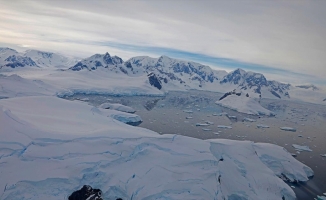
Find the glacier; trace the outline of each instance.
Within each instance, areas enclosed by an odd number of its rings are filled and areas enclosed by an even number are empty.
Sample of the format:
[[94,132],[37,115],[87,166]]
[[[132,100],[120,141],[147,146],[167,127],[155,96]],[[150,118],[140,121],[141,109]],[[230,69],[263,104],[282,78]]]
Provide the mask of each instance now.
[[0,198],[5,200],[14,199],[64,199],[75,190],[86,184],[99,188],[103,191],[103,198],[142,199],[259,199],[295,199],[295,194],[290,186],[285,183],[282,178],[292,181],[306,181],[314,174],[310,168],[296,160],[283,148],[276,145],[246,141],[235,141],[223,139],[202,140],[178,135],[160,135],[152,131],[137,127],[129,126],[114,119],[106,113],[111,111],[94,107],[84,102],[63,100],[54,96],[10,97],[0,101],[0,123],[1,131],[0,148],[1,178],[0,187]]

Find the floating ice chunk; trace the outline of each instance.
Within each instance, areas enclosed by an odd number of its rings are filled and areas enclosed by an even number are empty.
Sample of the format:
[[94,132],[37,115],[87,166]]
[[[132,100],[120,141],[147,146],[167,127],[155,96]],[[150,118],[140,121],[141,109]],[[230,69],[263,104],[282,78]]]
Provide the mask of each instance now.
[[203,123],[196,123],[195,126],[209,126],[211,124]]
[[227,116],[229,114],[225,112],[220,113],[217,114],[215,113],[211,115],[215,116]]
[[110,110],[109,115],[110,117],[119,121],[130,125],[137,126],[143,122],[140,116],[139,116],[135,114],[123,112],[115,110]]
[[186,119],[193,119],[193,117],[189,116],[187,116]]
[[220,125],[216,126],[219,128],[228,129],[232,129],[232,127],[230,126]]
[[212,132],[216,135],[219,135],[221,133],[216,132]]
[[257,124],[257,128],[271,128],[267,125],[261,124]]
[[237,119],[237,116],[228,116],[228,118],[233,119]]
[[203,131],[211,131],[213,129],[202,128]]
[[210,121],[207,121],[204,123],[208,124],[213,125],[214,123]]
[[114,103],[116,104],[110,103],[104,103],[99,106],[99,107],[103,109],[107,109],[116,110],[123,112],[130,113],[135,113],[136,111],[132,108],[128,106],[125,106],[121,104],[118,104]]
[[294,189],[295,187],[296,186],[292,186],[290,187]]
[[326,196],[317,196],[317,200],[326,200]]
[[323,157],[326,157],[326,154],[319,154]]
[[311,152],[312,150],[307,146],[303,146],[295,144],[292,144],[293,147],[298,151],[307,151]]
[[254,119],[248,118],[244,118],[243,121],[252,122],[256,122],[256,120]]
[[89,101],[89,98],[81,98],[83,99],[79,99],[82,101]]
[[193,111],[191,110],[183,110],[183,112],[188,113],[193,113]]
[[296,129],[291,127],[280,127],[281,130],[288,131],[296,132]]
[[304,137],[302,135],[298,135],[298,137]]

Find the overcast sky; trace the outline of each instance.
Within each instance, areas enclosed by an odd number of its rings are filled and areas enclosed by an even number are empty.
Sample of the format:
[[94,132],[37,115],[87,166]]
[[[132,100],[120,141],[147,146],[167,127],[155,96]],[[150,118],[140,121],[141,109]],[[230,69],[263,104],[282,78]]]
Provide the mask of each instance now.
[[142,1],[138,0],[122,1],[98,1],[40,0],[36,1],[30,0],[0,0],[0,46],[6,46],[21,50],[25,48],[30,48],[55,52],[59,52],[80,57],[87,57],[93,54],[108,52],[126,59],[134,56],[145,55],[156,57],[162,55],[199,62],[217,69],[223,69],[230,71],[240,67],[244,69],[263,73],[269,78],[286,82],[299,83],[311,82],[326,85],[326,1],[322,0],[310,1],[252,1],[248,0],[214,1],[192,0],[176,1],[150,0]]

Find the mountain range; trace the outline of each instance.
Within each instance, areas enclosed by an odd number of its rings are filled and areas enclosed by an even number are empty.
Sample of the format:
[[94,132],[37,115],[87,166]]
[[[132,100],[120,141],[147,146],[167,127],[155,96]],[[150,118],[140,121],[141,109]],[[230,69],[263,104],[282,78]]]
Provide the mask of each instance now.
[[81,71],[94,71],[99,69],[106,70],[110,73],[133,77],[145,77],[150,79],[151,85],[159,89],[163,89],[167,91],[172,90],[182,90],[195,89],[200,90],[215,91],[224,93],[229,92],[235,89],[239,90],[251,97],[258,98],[262,97],[266,98],[287,99],[291,98],[291,91],[297,89],[314,91],[319,89],[313,85],[306,85],[294,86],[276,81],[271,80],[267,80],[263,74],[237,69],[229,73],[223,70],[214,70],[208,66],[199,63],[171,58],[166,56],[162,56],[158,58],[153,58],[146,56],[137,56],[125,61],[117,56],[112,56],[108,53],[102,54],[96,54],[87,58],[80,60],[54,53],[46,52],[35,50],[30,50],[20,53],[13,49],[7,48],[0,48],[0,70],[28,67],[41,68],[59,68],[65,71],[71,71],[77,73]]

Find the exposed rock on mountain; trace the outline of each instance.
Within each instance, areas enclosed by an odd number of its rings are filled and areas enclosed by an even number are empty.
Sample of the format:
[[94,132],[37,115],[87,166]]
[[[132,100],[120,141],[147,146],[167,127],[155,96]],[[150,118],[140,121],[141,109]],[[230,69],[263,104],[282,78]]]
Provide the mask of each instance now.
[[160,80],[158,79],[154,73],[150,73],[149,75],[148,73],[148,77],[150,84],[160,90],[162,89],[162,84]]
[[120,58],[116,56],[111,57],[109,53],[104,53],[106,54],[96,54],[88,58],[82,60],[72,67],[70,69],[74,71],[79,71],[85,69],[90,70],[88,71],[95,70],[98,68],[116,68],[117,66],[118,65],[123,63],[123,60]]

